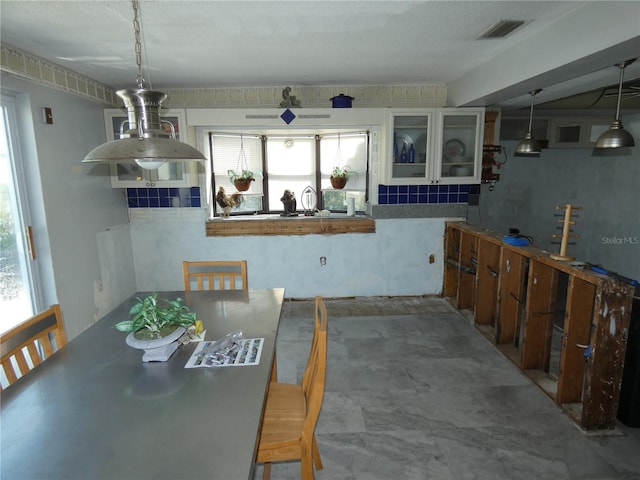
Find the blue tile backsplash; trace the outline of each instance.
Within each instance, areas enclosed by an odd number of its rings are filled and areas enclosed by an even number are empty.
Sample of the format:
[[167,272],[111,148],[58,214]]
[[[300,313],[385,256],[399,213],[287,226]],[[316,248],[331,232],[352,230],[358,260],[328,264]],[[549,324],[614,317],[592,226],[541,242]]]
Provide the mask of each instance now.
[[378,185],[378,204],[383,205],[406,204],[441,203],[467,203],[469,199],[469,195],[480,194],[480,185],[471,185],[466,184],[462,185]]
[[185,188],[127,188],[127,200],[129,208],[162,208],[185,207],[201,207],[200,187],[189,187]]
[[[467,203],[470,195],[480,195],[480,185],[380,185],[378,187],[378,203],[382,205],[444,203]],[[202,207],[200,187],[190,187],[188,188],[127,188],[127,195],[128,207],[133,208],[162,208],[183,207]]]

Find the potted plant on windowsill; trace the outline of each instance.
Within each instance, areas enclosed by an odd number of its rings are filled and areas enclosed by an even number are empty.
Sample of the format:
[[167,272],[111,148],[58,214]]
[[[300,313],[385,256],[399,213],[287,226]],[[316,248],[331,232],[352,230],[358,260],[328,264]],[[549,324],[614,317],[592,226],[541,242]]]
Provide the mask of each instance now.
[[146,350],[142,361],[167,360],[178,346],[176,341],[182,336],[188,327],[195,324],[196,314],[189,309],[179,297],[173,300],[158,299],[158,294],[154,293],[143,298],[139,298],[130,310],[131,319],[119,322],[114,326],[118,331],[129,332],[125,342],[131,347]]
[[234,170],[228,170],[229,179],[234,185],[239,192],[247,191],[251,187],[251,182],[255,180],[254,172],[247,169],[242,169],[239,173]]
[[330,178],[331,184],[334,189],[343,189],[346,185],[350,175],[352,173],[349,166],[345,166],[341,167],[339,166],[335,166],[332,171]]

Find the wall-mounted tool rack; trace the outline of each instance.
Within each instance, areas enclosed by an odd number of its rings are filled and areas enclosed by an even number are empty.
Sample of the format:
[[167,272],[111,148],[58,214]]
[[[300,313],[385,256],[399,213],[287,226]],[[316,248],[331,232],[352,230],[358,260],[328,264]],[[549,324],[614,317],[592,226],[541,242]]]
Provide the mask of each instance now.
[[[463,222],[447,222],[445,243],[445,268],[443,293],[455,307],[468,313],[477,328],[488,338],[582,427],[587,430],[599,430],[615,428],[634,287],[624,281],[575,266],[570,262],[554,260],[549,253],[532,246],[519,247],[503,243],[503,235]],[[553,351],[552,339],[558,326],[554,320],[558,317],[561,325],[558,344],[559,358]],[[558,369],[552,368],[553,358],[558,358]]]

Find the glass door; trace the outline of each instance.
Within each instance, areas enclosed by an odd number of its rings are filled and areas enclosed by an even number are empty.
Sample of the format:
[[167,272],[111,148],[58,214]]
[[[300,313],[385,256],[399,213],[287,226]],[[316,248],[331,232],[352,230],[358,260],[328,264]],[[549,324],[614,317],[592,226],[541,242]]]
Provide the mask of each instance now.
[[435,168],[435,178],[440,183],[479,183],[480,166],[482,147],[481,141],[482,137],[482,128],[483,110],[477,109],[444,109],[438,112],[438,122],[439,132]]
[[416,180],[423,183],[429,172],[428,167],[430,143],[429,133],[431,116],[428,112],[422,115],[397,113],[392,116],[391,149],[391,179]]
[[19,160],[20,152],[14,103],[12,98],[3,96],[1,105],[0,132],[0,309],[2,316],[0,323],[0,331],[5,331],[34,314],[36,302],[36,280],[32,267],[33,260],[30,249],[31,233],[29,210],[24,198],[25,190],[24,174],[20,166],[24,163]]

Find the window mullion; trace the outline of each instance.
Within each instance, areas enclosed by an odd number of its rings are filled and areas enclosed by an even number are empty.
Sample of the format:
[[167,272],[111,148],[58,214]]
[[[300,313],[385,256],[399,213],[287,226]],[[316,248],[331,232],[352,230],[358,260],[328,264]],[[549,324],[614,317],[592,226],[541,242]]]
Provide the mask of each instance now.
[[216,208],[216,204],[215,200],[216,196],[216,186],[214,169],[213,146],[213,134],[211,131],[209,134],[209,150],[210,182],[211,189],[210,198],[207,199],[209,203],[209,214],[211,217],[215,216]]
[[269,175],[267,169],[267,135],[261,135],[262,166],[263,197],[263,212],[270,212],[271,209],[269,203]]
[[366,138],[365,142],[366,146],[366,159],[365,182],[365,193],[364,191],[365,205],[369,200],[369,187],[368,189],[369,181],[369,177],[370,173],[369,168],[370,160],[369,156],[370,148],[370,132],[368,129],[366,132]]
[[319,210],[323,210],[323,205],[321,189],[321,135],[315,135],[315,187],[317,203],[317,207]]

